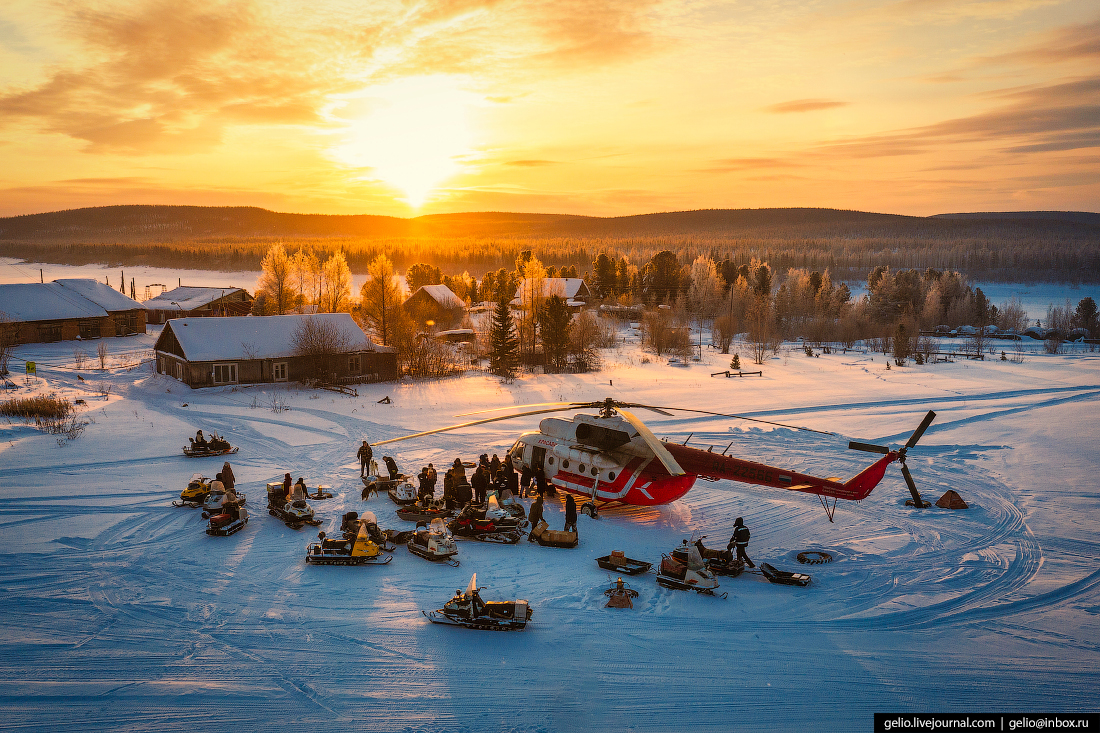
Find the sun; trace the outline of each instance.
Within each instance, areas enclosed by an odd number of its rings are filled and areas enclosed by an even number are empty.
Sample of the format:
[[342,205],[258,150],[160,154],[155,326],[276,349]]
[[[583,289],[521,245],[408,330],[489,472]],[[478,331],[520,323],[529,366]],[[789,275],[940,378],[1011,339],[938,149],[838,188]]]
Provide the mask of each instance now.
[[357,95],[343,99],[335,116],[346,121],[339,143],[329,151],[336,160],[351,167],[365,169],[362,178],[378,179],[403,192],[410,207],[419,208],[440,184],[461,171],[461,158],[473,150],[473,138],[470,121],[471,111],[479,101],[477,95],[462,89],[459,78],[438,75],[403,79],[383,85],[373,86]]

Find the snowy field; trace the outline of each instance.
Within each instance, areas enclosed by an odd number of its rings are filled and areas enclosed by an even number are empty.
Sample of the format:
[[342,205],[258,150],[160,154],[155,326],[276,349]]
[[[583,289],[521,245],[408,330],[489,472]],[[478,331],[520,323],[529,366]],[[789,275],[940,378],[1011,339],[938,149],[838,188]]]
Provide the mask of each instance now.
[[[0,729],[199,731],[253,730],[504,731],[870,730],[875,711],[1094,711],[1100,679],[1100,353],[1040,354],[1037,344],[1022,364],[992,360],[886,370],[883,355],[850,354],[808,358],[795,348],[766,362],[762,378],[710,378],[730,360],[712,351],[687,368],[646,360],[634,342],[608,354],[607,369],[591,375],[525,376],[508,385],[486,375],[360,387],[358,398],[287,386],[192,390],[137,363],[152,335],[105,341],[119,354],[108,371],[72,369],[73,342],[20,347],[17,357],[39,362],[40,379],[3,392],[4,398],[51,391],[87,401],[84,437],[60,441],[17,422],[0,422],[0,630]],[[965,511],[905,509],[907,493],[896,464],[867,501],[840,504],[831,524],[813,495],[702,480],[681,500],[660,508],[607,511],[597,520],[580,517],[580,546],[573,550],[460,542],[461,568],[433,565],[399,548],[383,567],[313,567],[302,559],[313,530],[293,531],[263,511],[263,484],[288,472],[334,488],[335,498],[313,504],[330,532],[344,511],[374,511],[384,527],[409,529],[384,495],[362,502],[354,454],[360,439],[379,440],[456,422],[456,413],[532,402],[607,398],[732,412],[834,432],[836,436],[757,427],[731,419],[640,412],[657,436],[697,445],[824,476],[851,477],[874,456],[847,450],[848,440],[903,443],[929,408],[939,414],[908,463],[928,499],[954,488],[971,506]],[[659,588],[652,574],[629,580],[640,593],[633,610],[603,609],[609,576],[593,560],[615,549],[654,562],[693,533],[723,547],[738,515],[750,526],[752,559],[814,575],[809,588],[772,585],[755,573],[721,580],[727,599]],[[218,471],[222,459],[186,459],[180,449],[197,428],[225,433],[241,450],[231,461],[253,516],[244,531],[229,537],[208,537],[199,511],[171,507],[191,473]],[[440,607],[476,571],[489,599],[528,598],[535,614],[525,632],[497,634],[430,625],[419,612]],[[538,418],[523,418],[386,446],[406,471],[504,450]],[[836,558],[828,565],[800,566],[794,557],[802,550],[827,550]],[[552,528],[563,523],[560,504],[547,503]],[[275,396],[292,409],[271,411]]]

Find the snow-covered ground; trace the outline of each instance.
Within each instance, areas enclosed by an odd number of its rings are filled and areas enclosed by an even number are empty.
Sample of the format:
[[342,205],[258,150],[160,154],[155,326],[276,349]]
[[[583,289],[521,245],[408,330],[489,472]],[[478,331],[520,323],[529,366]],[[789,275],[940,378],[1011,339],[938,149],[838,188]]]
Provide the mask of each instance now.
[[[797,347],[764,363],[762,378],[709,377],[728,366],[729,357],[707,350],[702,363],[672,367],[626,343],[596,375],[524,376],[508,385],[486,375],[362,386],[358,398],[286,386],[194,390],[136,364],[152,335],[104,342],[121,354],[108,371],[72,369],[73,342],[20,347],[18,357],[39,362],[40,379],[4,392],[4,398],[48,391],[87,401],[80,414],[91,422],[82,438],[62,441],[17,422],[0,423],[0,681],[0,728],[45,730],[710,731],[745,730],[869,730],[875,711],[1093,711],[1100,675],[1100,457],[1100,354],[1081,350],[1051,357],[1033,350],[1022,364],[994,360],[887,369],[884,356],[854,353],[807,358]],[[263,512],[263,485],[287,472],[333,486],[336,498],[313,504],[330,532],[344,511],[375,511],[384,527],[405,528],[385,495],[362,502],[354,452],[364,436],[373,441],[458,422],[454,415],[483,408],[604,397],[730,412],[836,432],[831,436],[690,414],[642,413],[656,435],[701,446],[824,476],[852,476],[874,456],[847,450],[847,440],[902,443],[930,408],[939,414],[908,463],[928,498],[955,488],[971,506],[965,511],[905,509],[907,493],[896,465],[867,501],[841,504],[831,524],[813,496],[726,482],[701,482],[668,507],[606,511],[599,520],[580,517],[581,546],[573,550],[460,542],[461,568],[433,565],[399,548],[384,567],[313,567],[302,560],[313,531],[293,531]],[[722,581],[725,599],[659,588],[652,574],[628,580],[641,593],[632,611],[603,608],[609,576],[593,560],[614,549],[654,562],[692,533],[724,547],[738,515],[750,526],[752,558],[814,575],[806,589],[772,585],[755,573]],[[253,515],[244,531],[229,537],[208,537],[199,511],[171,507],[191,473],[218,471],[222,459],[186,459],[180,449],[197,428],[225,433],[241,450],[231,461]],[[419,611],[438,607],[476,571],[490,598],[528,598],[535,616],[524,632],[499,634],[430,625]],[[523,418],[386,446],[405,471],[504,450],[538,418]],[[830,565],[801,567],[794,557],[808,548],[833,553]],[[554,528],[563,521],[560,504],[549,503],[546,515]],[[275,396],[292,409],[271,411]]]

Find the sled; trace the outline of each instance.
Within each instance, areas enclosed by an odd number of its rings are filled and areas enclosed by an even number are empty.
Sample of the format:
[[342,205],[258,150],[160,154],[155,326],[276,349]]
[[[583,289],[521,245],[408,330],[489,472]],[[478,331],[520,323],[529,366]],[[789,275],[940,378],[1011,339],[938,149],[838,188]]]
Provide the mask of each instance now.
[[248,521],[247,514],[235,520],[228,514],[222,514],[210,517],[210,522],[206,530],[206,534],[213,536],[229,536],[241,530]]
[[629,575],[638,575],[649,571],[652,567],[652,563],[637,560],[626,557],[622,552],[613,551],[610,555],[597,558],[597,562],[600,568]]
[[812,578],[807,574],[778,570],[768,563],[761,563],[760,570],[766,579],[773,583],[787,585],[805,586],[809,584]]
[[223,449],[209,450],[211,449],[193,449],[190,447],[184,447],[183,451],[187,457],[202,457],[217,456],[235,454],[239,451],[239,447],[231,447]]

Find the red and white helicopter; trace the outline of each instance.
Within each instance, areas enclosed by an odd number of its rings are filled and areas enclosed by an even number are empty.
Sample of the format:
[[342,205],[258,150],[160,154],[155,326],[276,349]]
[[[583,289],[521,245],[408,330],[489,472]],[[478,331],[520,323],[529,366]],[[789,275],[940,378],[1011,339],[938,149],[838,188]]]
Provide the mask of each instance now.
[[[547,477],[558,489],[590,499],[581,509],[594,517],[600,507],[615,504],[649,506],[669,503],[687,494],[697,478],[730,480],[817,495],[832,522],[837,499],[858,501],[868,496],[884,476],[887,466],[898,460],[916,506],[925,506],[905,462],[907,450],[918,442],[936,415],[930,410],[904,446],[898,449],[852,441],[848,448],[884,454],[881,458],[849,480],[813,476],[659,439],[628,408],[641,408],[669,415],[671,410],[734,418],[826,434],[830,433],[737,415],[682,408],[622,402],[609,398],[602,401],[544,403],[521,406],[540,408],[507,415],[486,418],[377,442],[375,446],[512,418],[584,408],[599,409],[599,415],[577,414],[572,419],[544,418],[537,431],[524,432],[508,451],[516,468],[542,466]],[[478,414],[516,408],[495,408],[465,415]]]

